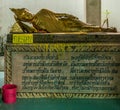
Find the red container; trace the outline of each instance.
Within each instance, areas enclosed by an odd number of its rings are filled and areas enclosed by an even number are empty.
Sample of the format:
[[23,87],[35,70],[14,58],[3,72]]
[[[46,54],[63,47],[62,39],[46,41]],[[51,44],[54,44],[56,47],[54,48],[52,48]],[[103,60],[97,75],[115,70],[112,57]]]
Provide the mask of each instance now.
[[8,103],[6,104],[11,104],[16,102],[16,96],[17,86],[13,84],[5,84],[2,88],[2,94],[3,102]]

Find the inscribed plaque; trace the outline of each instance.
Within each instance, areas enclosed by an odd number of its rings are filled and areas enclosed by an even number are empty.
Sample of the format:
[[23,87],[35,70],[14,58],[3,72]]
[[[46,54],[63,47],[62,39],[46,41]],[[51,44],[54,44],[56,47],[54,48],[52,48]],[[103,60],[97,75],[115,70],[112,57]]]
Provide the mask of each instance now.
[[108,43],[96,42],[92,43],[92,42],[87,43],[81,42],[83,43],[76,42],[78,43],[73,43],[51,43],[17,44],[6,44],[6,75],[5,80],[7,84],[11,82],[17,84],[18,88],[18,97],[51,97],[66,98],[64,97],[71,98],[108,98],[116,98],[120,97],[120,80],[119,82],[120,76],[120,43]]

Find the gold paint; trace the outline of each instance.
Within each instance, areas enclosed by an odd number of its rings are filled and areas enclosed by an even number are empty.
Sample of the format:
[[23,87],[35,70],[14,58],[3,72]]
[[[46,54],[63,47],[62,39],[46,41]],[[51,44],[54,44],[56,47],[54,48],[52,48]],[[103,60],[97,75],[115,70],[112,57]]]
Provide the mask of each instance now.
[[20,44],[29,43],[33,43],[33,34],[13,34],[13,37],[12,42],[15,43]]
[[[116,28],[112,28],[108,27],[109,28],[103,28],[99,26],[94,26],[90,24],[85,23],[80,20],[75,16],[69,14],[63,13],[56,13],[51,11],[47,9],[42,9],[35,14],[36,15],[31,14],[28,10],[24,8],[18,9],[11,8],[11,11],[14,12],[16,21],[23,23],[24,22],[28,22],[28,23],[33,25],[33,28],[36,28],[32,30],[32,32],[36,32],[37,29],[37,32],[46,32],[53,33],[57,32],[55,33],[66,32],[117,32]],[[27,26],[24,26],[23,31],[24,32],[30,32],[25,30],[29,30]]]
[[11,28],[10,32],[23,32],[22,28],[21,28],[17,22],[15,23],[14,24]]

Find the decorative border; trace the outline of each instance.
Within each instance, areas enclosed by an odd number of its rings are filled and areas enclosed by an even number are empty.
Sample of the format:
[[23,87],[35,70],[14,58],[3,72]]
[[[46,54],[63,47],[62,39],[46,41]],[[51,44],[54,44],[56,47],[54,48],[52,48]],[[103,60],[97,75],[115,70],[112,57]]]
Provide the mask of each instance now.
[[[51,98],[120,98],[120,94],[116,93],[54,93],[48,92],[50,93],[42,92],[17,92],[17,97],[20,98],[46,98],[44,97]],[[12,82],[12,62],[11,64],[12,60],[12,52],[24,52],[26,51],[29,52],[27,51],[32,52],[30,51],[35,52],[40,51],[39,49],[39,45],[33,44],[29,45],[21,44],[23,45],[10,44],[6,44],[5,49],[5,74],[6,72],[5,77],[5,83],[7,84]]]
[[23,92],[20,93],[19,91],[17,95],[19,98],[24,98],[22,97],[27,98],[45,98],[43,97],[52,98],[119,98],[120,96],[120,94],[114,94],[100,93],[38,93],[40,92],[37,93],[33,92],[35,93],[31,92],[27,92],[29,93]]

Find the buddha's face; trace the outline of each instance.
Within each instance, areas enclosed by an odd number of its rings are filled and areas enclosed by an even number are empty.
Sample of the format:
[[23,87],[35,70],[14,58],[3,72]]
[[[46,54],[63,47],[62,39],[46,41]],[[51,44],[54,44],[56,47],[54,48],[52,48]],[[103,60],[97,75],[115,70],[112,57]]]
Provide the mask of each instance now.
[[23,21],[28,22],[32,20],[33,16],[33,14],[32,14],[25,8],[18,9],[12,8],[9,9],[13,12],[14,12],[15,16],[15,18],[21,21]]

